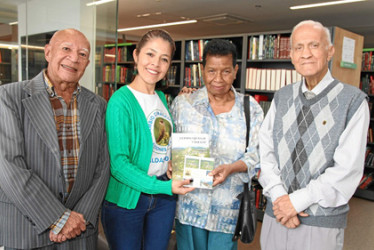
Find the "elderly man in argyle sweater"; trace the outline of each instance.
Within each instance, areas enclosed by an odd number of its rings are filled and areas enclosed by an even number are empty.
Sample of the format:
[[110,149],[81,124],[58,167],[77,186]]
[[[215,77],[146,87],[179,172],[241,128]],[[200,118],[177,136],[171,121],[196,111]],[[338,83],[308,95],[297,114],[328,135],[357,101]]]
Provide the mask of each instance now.
[[261,246],[263,250],[286,249],[342,249],[349,207],[347,203],[353,194],[363,173],[366,138],[369,121],[369,111],[366,95],[357,88],[343,83],[333,78],[328,68],[328,63],[334,53],[329,30],[320,23],[309,20],[296,24],[291,35],[291,58],[296,70],[303,76],[303,80],[284,87],[275,94],[269,111],[262,125],[259,136],[260,144],[261,170],[260,181],[268,201],[261,234]]

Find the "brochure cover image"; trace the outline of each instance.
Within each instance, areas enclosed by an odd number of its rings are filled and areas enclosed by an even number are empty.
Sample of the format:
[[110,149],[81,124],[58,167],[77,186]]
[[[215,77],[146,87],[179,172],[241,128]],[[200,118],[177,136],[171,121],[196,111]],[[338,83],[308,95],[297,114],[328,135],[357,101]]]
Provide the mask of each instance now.
[[214,159],[209,157],[210,156],[209,143],[209,135],[207,134],[178,133],[172,133],[172,162],[173,168],[172,179],[178,180],[187,179],[194,179],[190,186],[199,188],[212,189],[213,177],[208,175],[214,168]]

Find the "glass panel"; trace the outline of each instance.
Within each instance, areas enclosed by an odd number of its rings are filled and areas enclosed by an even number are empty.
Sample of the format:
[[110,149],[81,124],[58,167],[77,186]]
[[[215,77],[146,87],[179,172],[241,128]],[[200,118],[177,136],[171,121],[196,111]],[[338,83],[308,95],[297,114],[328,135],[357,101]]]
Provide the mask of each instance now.
[[18,32],[17,20],[17,6],[14,2],[10,1],[6,1],[0,5],[0,85],[12,82],[17,81],[18,77],[18,46],[17,42]]
[[[80,84],[95,92],[96,81],[103,78],[100,76],[102,64],[100,58],[101,52],[104,44],[111,43],[116,43],[117,17],[117,0],[113,0],[101,5],[90,5],[98,1],[88,0],[1,0],[0,11],[0,44],[13,45],[10,49],[0,45],[2,59],[6,59],[8,64],[4,64],[0,66],[0,81],[4,83],[21,80],[31,79],[47,66],[44,55],[44,45],[48,43],[55,31],[68,28],[74,28],[79,30],[85,34],[91,44],[91,48],[90,63],[86,69],[86,71],[80,82]],[[18,21],[18,25],[9,26],[9,22]],[[17,61],[22,62],[18,67]],[[22,48],[18,54],[18,48]]]

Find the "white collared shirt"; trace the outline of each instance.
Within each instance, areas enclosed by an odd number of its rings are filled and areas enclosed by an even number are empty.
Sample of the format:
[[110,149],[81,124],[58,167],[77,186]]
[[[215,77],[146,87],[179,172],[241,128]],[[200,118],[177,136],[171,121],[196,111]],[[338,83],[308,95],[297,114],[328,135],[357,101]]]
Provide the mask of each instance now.
[[[310,182],[306,187],[296,191],[290,195],[290,199],[294,207],[298,213],[304,210],[313,204],[317,203],[323,207],[337,207],[347,203],[354,193],[357,187],[358,182],[362,176],[362,172],[366,148],[367,132],[370,117],[369,112],[368,104],[365,99],[347,125],[339,140],[339,144],[335,151],[333,159],[335,163],[334,168],[334,174],[326,173],[322,174],[323,178],[319,178]],[[261,169],[260,182],[263,187],[263,191],[266,196],[270,197],[273,202],[281,196],[287,194],[281,179],[277,161],[274,153],[273,136],[273,131],[276,108],[275,104],[272,102],[269,110],[262,124],[259,135],[260,147],[260,155]],[[333,80],[329,70],[324,77],[311,91],[317,95],[322,92]],[[303,79],[302,90],[303,93],[308,90]],[[343,185],[344,189],[335,187],[342,187]]]

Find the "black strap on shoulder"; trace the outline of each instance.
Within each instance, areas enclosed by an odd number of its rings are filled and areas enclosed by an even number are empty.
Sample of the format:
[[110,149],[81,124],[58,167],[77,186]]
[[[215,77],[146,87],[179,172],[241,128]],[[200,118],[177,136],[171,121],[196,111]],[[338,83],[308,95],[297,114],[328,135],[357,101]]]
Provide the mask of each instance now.
[[250,110],[249,97],[250,96],[246,95],[244,97],[244,109],[246,121],[246,149],[248,146],[249,137],[250,129]]

